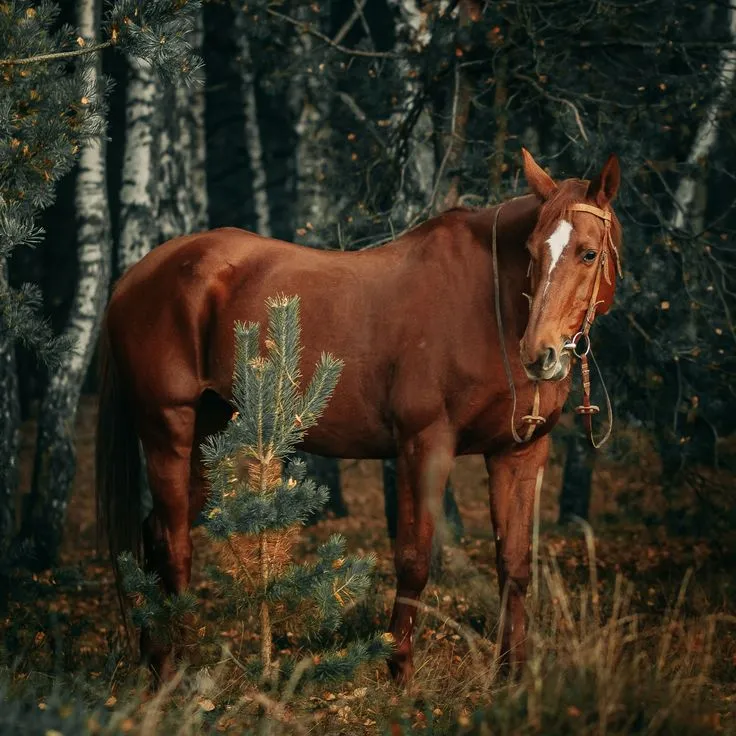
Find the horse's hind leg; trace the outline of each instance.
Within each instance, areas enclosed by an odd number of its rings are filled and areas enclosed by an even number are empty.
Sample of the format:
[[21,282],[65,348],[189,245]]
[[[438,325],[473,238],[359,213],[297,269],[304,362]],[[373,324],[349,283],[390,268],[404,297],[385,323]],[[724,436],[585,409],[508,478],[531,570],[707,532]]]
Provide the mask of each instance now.
[[413,673],[413,634],[418,608],[413,602],[418,601],[428,579],[435,521],[442,508],[443,493],[454,459],[454,439],[444,425],[426,430],[401,445],[397,464],[398,498],[398,516],[395,561],[397,576],[397,592],[390,627],[397,646],[389,662],[390,674],[401,683],[407,683]]
[[525,598],[529,581],[531,556],[530,547],[534,508],[535,485],[539,468],[546,466],[549,450],[549,438],[545,436],[529,444],[505,453],[486,457],[486,463],[489,475],[489,487],[491,511],[496,543],[496,561],[501,599],[506,598],[506,606],[502,613],[502,628],[499,634],[501,645],[502,665],[506,668],[511,665],[518,669],[524,664],[526,657],[526,625]]
[[[165,592],[169,594],[180,594],[190,584],[192,545],[190,534],[190,461],[195,420],[195,411],[193,405],[163,409],[154,416],[147,415],[141,423],[140,436],[146,457],[148,477],[154,507],[142,526],[146,567],[159,575]],[[161,680],[169,679],[174,671],[172,646],[154,639],[145,628],[141,635],[141,655]]]

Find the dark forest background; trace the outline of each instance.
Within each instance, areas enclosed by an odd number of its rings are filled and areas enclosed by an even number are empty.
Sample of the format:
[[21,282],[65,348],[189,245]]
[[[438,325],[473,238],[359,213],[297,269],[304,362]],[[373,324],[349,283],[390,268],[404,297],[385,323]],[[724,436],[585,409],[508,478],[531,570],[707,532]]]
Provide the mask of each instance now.
[[[622,158],[623,186],[617,208],[625,229],[624,272],[614,313],[597,323],[592,341],[615,405],[617,423],[650,434],[661,460],[666,487],[691,484],[710,522],[731,523],[729,495],[706,478],[701,468],[729,465],[728,438],[734,428],[734,225],[736,11],[726,2],[590,2],[339,0],[235,3],[213,0],[201,4],[158,3],[186,16],[188,26],[171,26],[204,61],[188,70],[200,84],[186,84],[167,67],[138,60],[122,44],[96,54],[110,87],[99,113],[107,134],[102,148],[91,137],[80,145],[103,153],[98,163],[102,183],[90,190],[75,166],[33,212],[45,233],[36,247],[7,248],[7,280],[16,295],[26,282],[38,284],[52,335],[76,337],[80,360],[66,359],[51,369],[38,358],[39,342],[19,339],[20,327],[4,343],[0,539],[7,548],[20,518],[21,538],[33,542],[41,565],[54,561],[74,472],[73,425],[80,392],[95,394],[95,338],[110,284],[145,252],[170,237],[208,227],[236,226],[315,247],[353,249],[377,245],[427,217],[456,205],[482,206],[525,191],[518,152],[523,144],[557,177],[589,176],[612,150]],[[556,433],[568,456],[561,513],[586,516],[593,455],[586,447],[575,422]],[[39,419],[38,445],[32,487],[19,489],[16,457],[20,421]],[[334,488],[333,510],[343,514],[336,463],[313,460],[313,467]],[[65,0],[50,28],[77,24],[81,5]],[[17,151],[7,130],[2,145],[7,172]],[[83,228],[94,227],[98,251],[84,250]],[[626,455],[626,439],[618,438],[606,451]],[[128,2],[131,19],[145,12],[146,3]],[[393,482],[390,462],[384,474],[390,497]],[[5,94],[13,90],[12,72],[6,71]]]
[[[736,344],[736,4],[722,0],[0,0],[0,733],[233,732],[290,732],[571,734],[733,733],[736,654],[734,591]],[[96,546],[93,483],[99,325],[113,284],[127,268],[167,239],[209,228],[235,226],[312,247],[351,250],[378,246],[450,207],[484,207],[525,192],[521,145],[556,178],[590,178],[613,151],[621,158],[622,184],[615,208],[624,228],[623,270],[613,311],[595,322],[591,343],[614,405],[613,439],[599,452],[590,450],[574,412],[580,380],[556,431],[533,534],[534,573],[527,603],[531,657],[518,682],[499,678],[497,638],[503,605],[492,580],[495,556],[482,458],[459,458],[444,500],[450,526],[440,526],[432,575],[417,620],[417,692],[399,691],[372,665],[347,684],[284,694],[242,679],[257,647],[256,622],[227,600],[227,587],[206,568],[220,559],[202,527],[193,532],[197,550],[191,588],[197,624],[186,631],[187,667],[178,690],[150,700],[141,690],[141,673],[124,640],[109,561]],[[396,534],[394,465],[308,457],[308,474],[330,487],[330,513],[303,531],[293,557],[309,561],[336,531],[345,535],[350,553],[375,553],[375,584],[363,604],[346,607],[346,625],[317,642],[296,625],[272,637],[277,655],[300,657],[318,643],[339,649],[353,635],[376,637],[386,629],[396,584],[389,537]],[[593,403],[604,405],[601,380],[593,380]]]

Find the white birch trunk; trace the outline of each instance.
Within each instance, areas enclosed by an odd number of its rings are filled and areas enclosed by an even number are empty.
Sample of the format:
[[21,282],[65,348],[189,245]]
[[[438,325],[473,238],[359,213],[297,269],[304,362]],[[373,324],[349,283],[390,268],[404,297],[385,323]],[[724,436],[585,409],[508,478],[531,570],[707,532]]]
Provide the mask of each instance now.
[[[204,230],[209,227],[209,205],[207,183],[206,158],[206,71],[201,69],[201,85],[192,88],[190,95],[192,136],[192,157],[193,161],[192,176],[192,199],[194,215],[194,231]],[[192,40],[192,45],[195,52],[200,53],[204,45],[204,25],[203,10],[198,13]]]
[[[158,167],[154,166],[155,182],[158,192],[153,205],[158,204],[157,224],[159,229],[156,241],[163,242],[178,236],[206,229],[208,223],[207,206],[206,172],[204,75],[200,69],[198,84],[190,86],[180,82],[166,89],[162,96],[161,114],[154,127],[158,129]],[[190,38],[194,52],[201,50],[203,35],[201,10]]]
[[[707,159],[716,143],[720,124],[720,113],[731,97],[736,73],[736,49],[728,48],[721,51],[718,79],[718,92],[709,106],[696,134],[692,147],[687,159],[689,165],[696,165]],[[672,229],[685,229],[689,223],[693,201],[696,194],[697,178],[690,174],[686,174],[680,180],[674,196],[674,210],[669,224]],[[736,44],[736,6],[731,5],[728,12],[728,24],[732,45]]]
[[[297,198],[295,239],[302,244],[318,246],[325,240],[324,231],[334,223],[336,211],[333,205],[336,199],[328,192],[329,164],[325,155],[331,134],[329,119],[330,101],[318,81],[319,68],[312,62],[313,37],[304,33],[297,38],[298,54],[301,58],[301,71],[295,75],[290,93],[290,101],[297,120],[295,128],[297,139],[295,162]],[[308,20],[308,9],[300,7],[299,20]]]
[[[434,127],[430,112],[425,105],[420,114],[412,133],[409,151],[395,205],[392,209],[392,219],[403,225],[410,223],[422,212],[427,210],[431,202],[436,171],[436,165],[433,141]],[[389,5],[397,9],[398,15],[396,26],[397,42],[394,50],[403,57],[398,63],[400,73],[404,81],[404,98],[409,105],[415,100],[420,88],[416,80],[418,71],[409,61],[408,52],[422,52],[431,39],[427,14],[420,11],[416,0],[389,0]],[[407,36],[409,40],[408,44],[404,40]],[[406,115],[409,111],[404,111],[401,115]],[[404,180],[408,174],[408,181]]]
[[[47,566],[55,562],[61,541],[66,508],[76,469],[74,438],[76,413],[83,382],[92,359],[108,291],[112,247],[106,185],[105,148],[104,137],[84,143],[81,153],[76,191],[78,280],[65,335],[73,339],[75,348],[69,359],[51,372],[48,389],[40,411],[38,440],[29,515],[24,519],[24,536],[34,539],[36,552],[41,563]],[[95,0],[79,0],[78,12],[80,33],[90,45],[96,43],[100,8]],[[89,69],[87,81],[91,88],[99,90],[100,59]]]
[[158,240],[158,225],[156,221],[158,212],[157,162],[158,154],[156,131],[156,104],[159,99],[157,80],[149,63],[131,57],[126,98],[126,134],[120,195],[120,228],[117,265],[120,275],[138,261],[156,245]]
[[271,223],[266,171],[264,166],[262,141],[255,90],[255,78],[253,70],[253,62],[244,13],[236,9],[235,19],[236,38],[239,55],[245,122],[245,141],[250,163],[253,198],[256,220],[256,229],[259,235],[271,237]]

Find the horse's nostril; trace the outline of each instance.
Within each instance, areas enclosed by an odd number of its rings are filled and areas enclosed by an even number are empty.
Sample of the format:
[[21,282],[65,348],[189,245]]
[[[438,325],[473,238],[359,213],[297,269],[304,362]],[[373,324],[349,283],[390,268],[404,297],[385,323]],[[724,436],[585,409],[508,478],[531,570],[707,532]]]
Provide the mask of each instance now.
[[551,347],[546,349],[541,357],[541,361],[542,369],[546,371],[554,367],[557,361],[557,357],[556,350]]

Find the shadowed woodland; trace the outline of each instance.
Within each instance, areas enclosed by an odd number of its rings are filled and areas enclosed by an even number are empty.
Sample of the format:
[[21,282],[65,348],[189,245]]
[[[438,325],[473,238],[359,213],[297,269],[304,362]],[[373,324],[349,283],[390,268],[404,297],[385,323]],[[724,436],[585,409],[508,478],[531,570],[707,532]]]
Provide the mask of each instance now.
[[[256,732],[377,733],[645,734],[736,733],[736,664],[734,372],[734,284],[736,220],[736,8],[726,2],[355,0],[231,2],[227,0],[0,1],[0,733]],[[431,217],[456,207],[482,208],[528,192],[520,151],[523,145],[555,179],[594,177],[612,151],[620,158],[622,180],[615,207],[623,229],[622,273],[613,310],[596,321],[590,340],[603,377],[593,381],[593,402],[604,406],[603,385],[611,397],[615,420],[612,438],[600,451],[590,448],[574,409],[581,390],[577,371],[542,486],[533,542],[534,572],[527,598],[529,661],[510,681],[500,672],[497,639],[501,612],[483,457],[460,458],[453,468],[434,545],[431,577],[417,612],[415,684],[407,690],[393,684],[383,663],[370,661],[341,683],[313,681],[288,693],[253,683],[246,662],[259,651],[258,618],[224,597],[221,581],[209,571],[219,558],[202,516],[194,531],[193,619],[182,636],[186,662],[173,685],[153,694],[125,638],[108,554],[97,546],[94,490],[99,331],[111,288],[128,268],[169,238],[213,228],[235,227],[315,248],[353,251],[379,247]],[[392,541],[396,539],[396,462],[302,455],[308,475],[327,487],[330,498],[295,541],[293,558],[314,561],[332,534],[341,533],[351,554],[376,556],[374,576],[366,597],[350,605],[330,640],[311,639],[299,621],[274,634],[274,657],[281,660],[387,631],[394,595]],[[605,411],[593,419],[604,430]]]

